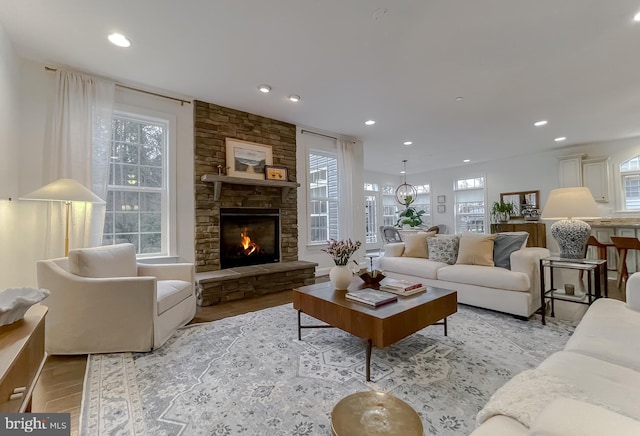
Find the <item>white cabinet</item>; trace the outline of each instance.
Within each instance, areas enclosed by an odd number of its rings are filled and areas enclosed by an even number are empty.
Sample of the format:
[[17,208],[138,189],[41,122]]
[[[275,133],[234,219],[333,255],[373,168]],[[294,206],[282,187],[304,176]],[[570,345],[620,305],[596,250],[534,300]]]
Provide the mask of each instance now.
[[582,161],[582,170],[583,186],[588,187],[590,190],[596,202],[609,202],[609,197],[608,193],[609,185],[609,158],[595,158],[593,159],[586,159]]
[[567,156],[559,158],[559,187],[563,188],[568,187],[577,187],[582,186],[582,160],[584,156],[583,154]]

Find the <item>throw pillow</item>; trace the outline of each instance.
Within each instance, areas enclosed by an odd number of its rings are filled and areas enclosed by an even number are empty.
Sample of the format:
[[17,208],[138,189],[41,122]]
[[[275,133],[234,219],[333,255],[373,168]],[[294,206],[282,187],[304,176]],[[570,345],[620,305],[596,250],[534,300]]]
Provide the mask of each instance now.
[[458,255],[459,236],[455,235],[437,235],[430,239],[428,245],[429,259],[434,261],[447,263],[451,265],[455,263]]
[[403,256],[408,257],[424,258],[428,258],[428,243],[427,239],[431,237],[435,236],[436,232],[417,232],[416,234],[412,234],[405,236],[405,248]]
[[493,254],[494,248],[494,241],[496,237],[496,234],[486,235],[473,235],[463,234],[459,243],[459,250],[456,264],[478,265],[485,266],[494,266]]
[[511,253],[525,247],[529,234],[525,232],[515,232],[513,233],[498,233],[495,239],[493,257],[495,266],[504,268],[511,269],[510,258]]

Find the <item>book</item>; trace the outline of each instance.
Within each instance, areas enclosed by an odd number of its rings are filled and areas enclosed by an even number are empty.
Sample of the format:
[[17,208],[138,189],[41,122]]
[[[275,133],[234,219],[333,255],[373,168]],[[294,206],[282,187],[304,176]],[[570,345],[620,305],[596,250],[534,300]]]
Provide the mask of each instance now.
[[386,292],[367,288],[359,291],[348,292],[344,295],[347,299],[365,304],[376,307],[393,302],[397,301],[397,296],[393,294]]
[[422,286],[404,291],[389,287],[382,286],[381,285],[380,290],[384,291],[403,296],[407,296],[416,294],[421,292],[425,292],[427,287],[423,286]]
[[418,288],[423,287],[423,284],[400,279],[396,279],[387,277],[384,280],[380,282],[381,287],[384,287],[388,289],[392,289],[405,292],[414,289]]

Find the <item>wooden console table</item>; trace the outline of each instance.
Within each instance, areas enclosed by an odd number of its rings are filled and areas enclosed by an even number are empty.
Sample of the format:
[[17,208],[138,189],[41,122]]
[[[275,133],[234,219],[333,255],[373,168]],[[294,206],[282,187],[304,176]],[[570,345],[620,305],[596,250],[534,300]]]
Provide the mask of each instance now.
[[535,222],[515,222],[511,221],[507,223],[491,223],[491,233],[524,231],[529,233],[529,237],[527,241],[527,247],[539,247],[546,248],[546,227],[545,223]]
[[48,308],[37,303],[29,309],[22,320],[0,327],[0,413],[27,412],[31,410],[31,399],[34,388],[46,359],[44,346],[45,336],[45,318]]

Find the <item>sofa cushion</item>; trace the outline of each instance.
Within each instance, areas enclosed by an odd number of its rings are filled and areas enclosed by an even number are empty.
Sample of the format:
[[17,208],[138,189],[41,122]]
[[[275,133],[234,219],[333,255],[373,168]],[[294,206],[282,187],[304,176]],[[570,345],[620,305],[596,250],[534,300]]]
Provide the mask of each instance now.
[[488,235],[480,234],[471,234],[465,233],[460,237],[458,253],[456,264],[478,265],[487,266],[494,266],[493,255],[495,234]]
[[498,233],[495,239],[493,251],[493,259],[495,266],[511,269],[510,254],[526,246],[526,243],[529,236],[528,232],[505,232],[503,233]]
[[640,313],[626,306],[624,302],[605,298],[601,298],[592,303],[566,345],[565,350],[581,353],[640,371],[640,320]]
[[70,273],[84,277],[97,278],[136,277],[137,273],[136,253],[134,245],[127,243],[107,246],[77,249],[70,250],[68,256],[68,269]]
[[424,258],[428,258],[428,238],[436,235],[436,232],[419,232],[418,233],[405,236],[405,248],[403,256],[408,257]]
[[428,245],[429,259],[438,262],[446,263],[452,265],[456,262],[459,244],[459,235],[437,235],[430,240]]
[[383,271],[390,271],[395,273],[426,278],[429,279],[436,279],[438,269],[448,265],[446,263],[436,262],[428,259],[399,257],[389,257],[385,256],[380,259],[380,264]]
[[567,398],[560,398],[553,401],[538,414],[530,428],[529,436],[574,436],[597,435],[635,436],[640,435],[640,422],[604,408],[581,401]]
[[612,410],[635,419],[640,419],[640,402],[636,400],[640,391],[640,372],[593,357],[578,353],[566,351],[561,351],[553,354],[542,362],[537,369],[559,378],[581,390],[591,399]]
[[514,272],[503,268],[474,265],[465,265],[457,264],[443,267],[437,270],[437,279],[455,283],[461,283],[499,289],[527,292],[530,288],[530,280],[527,274],[520,272]]
[[178,280],[159,280],[157,283],[157,311],[159,315],[170,309],[184,300],[192,294],[192,286],[189,282]]

